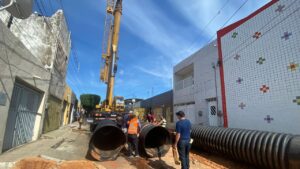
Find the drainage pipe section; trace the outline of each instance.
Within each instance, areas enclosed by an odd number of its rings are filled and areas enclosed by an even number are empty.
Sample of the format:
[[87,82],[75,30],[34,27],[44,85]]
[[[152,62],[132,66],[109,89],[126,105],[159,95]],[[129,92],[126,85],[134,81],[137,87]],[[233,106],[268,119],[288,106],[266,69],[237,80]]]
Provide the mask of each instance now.
[[169,150],[171,146],[171,136],[169,132],[166,128],[160,126],[156,126],[151,124],[146,124],[148,125],[143,126],[140,133],[139,140],[139,150],[140,156],[147,158],[161,157],[165,155]]
[[194,126],[192,130],[192,134],[191,136],[194,140],[193,147],[200,148],[211,152],[220,153],[237,160],[249,163],[262,168],[287,169],[300,169],[300,136],[294,136],[296,135],[278,133],[252,130],[211,127]]
[[120,152],[123,148],[126,143],[126,137],[122,130],[117,125],[117,123],[111,120],[104,120],[99,123],[94,131],[90,140],[89,147],[89,154],[96,160],[100,161],[111,160],[115,160]]

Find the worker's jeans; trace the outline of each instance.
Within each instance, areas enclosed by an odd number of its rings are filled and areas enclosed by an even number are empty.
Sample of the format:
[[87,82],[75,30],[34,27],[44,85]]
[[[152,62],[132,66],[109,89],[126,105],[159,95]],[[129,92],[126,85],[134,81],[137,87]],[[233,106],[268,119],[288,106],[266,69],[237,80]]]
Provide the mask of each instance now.
[[129,156],[133,155],[133,150],[133,149],[135,150],[135,154],[134,155],[137,156],[139,155],[138,150],[138,138],[136,134],[128,134],[128,146]]
[[181,169],[189,169],[189,154],[191,146],[190,144],[190,140],[180,140],[178,143],[177,147],[178,149],[179,158],[181,162]]

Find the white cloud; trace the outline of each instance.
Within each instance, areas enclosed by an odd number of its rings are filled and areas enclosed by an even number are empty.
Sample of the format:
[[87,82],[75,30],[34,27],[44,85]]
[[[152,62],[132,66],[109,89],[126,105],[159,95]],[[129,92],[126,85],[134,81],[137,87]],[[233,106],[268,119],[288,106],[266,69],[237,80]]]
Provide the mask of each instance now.
[[[173,7],[177,9],[189,22],[205,34],[208,34],[210,38],[215,34],[232,15],[246,0],[240,1],[242,0],[208,0],[210,1],[204,0],[189,0],[189,4],[194,4],[192,5],[186,5],[187,3],[186,1],[178,0],[172,0]],[[255,10],[259,8],[271,0],[248,0],[247,2],[230,21],[227,25],[228,25],[240,19],[245,17],[250,14]],[[209,22],[210,24],[208,27],[204,28]],[[211,19],[215,17],[215,19],[210,23]]]
[[[122,23],[125,28],[161,53],[161,56],[152,56],[155,57],[151,62],[135,67],[139,71],[155,77],[161,78],[163,83],[168,86],[170,86],[170,80],[172,77],[172,67],[184,58],[189,56],[198,50],[207,43],[208,39],[211,39],[226,21],[245,1],[235,0],[229,0],[229,3],[224,7],[222,11],[219,11],[221,7],[227,2],[223,0],[183,0],[167,0],[172,6],[189,24],[183,24],[167,15],[168,9],[164,10],[160,5],[158,1],[149,0],[137,1],[132,0],[124,2],[124,5]],[[243,18],[269,1],[270,0],[261,0],[253,1],[249,0],[246,4],[228,24]],[[220,12],[212,23],[203,31],[201,31],[218,12]]]
[[148,69],[138,66],[136,66],[137,69],[145,73],[159,78],[164,78],[162,79],[167,78],[169,77],[169,75],[164,73],[164,71],[160,71],[152,69]]
[[124,18],[122,22],[127,29],[141,39],[152,46],[163,54],[173,64],[181,60],[184,55],[181,51],[185,50],[187,48],[191,45],[191,39],[189,39],[190,35],[186,32],[189,30],[183,28],[186,26],[176,24],[176,22],[167,17],[164,12],[159,9],[157,5],[153,3],[154,2],[149,0],[147,1],[128,1],[124,2],[124,8],[123,10]]

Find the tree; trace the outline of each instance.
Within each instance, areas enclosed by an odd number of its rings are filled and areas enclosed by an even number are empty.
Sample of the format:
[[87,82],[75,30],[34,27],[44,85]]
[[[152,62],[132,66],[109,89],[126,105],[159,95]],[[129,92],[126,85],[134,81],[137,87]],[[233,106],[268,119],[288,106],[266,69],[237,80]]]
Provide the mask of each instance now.
[[94,109],[95,109],[95,106],[100,103],[101,97],[97,95],[91,94],[84,94],[80,96],[81,106],[86,110],[88,111],[86,112],[89,112]]

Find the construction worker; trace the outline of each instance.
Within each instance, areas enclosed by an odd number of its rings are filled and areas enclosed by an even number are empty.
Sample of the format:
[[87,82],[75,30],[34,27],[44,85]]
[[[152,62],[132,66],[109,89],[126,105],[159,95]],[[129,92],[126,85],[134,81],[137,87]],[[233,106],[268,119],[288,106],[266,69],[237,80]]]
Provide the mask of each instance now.
[[185,117],[185,113],[182,111],[180,111],[176,113],[176,115],[179,121],[176,124],[176,133],[175,142],[173,146],[173,148],[176,148],[177,146],[180,162],[181,160],[181,169],[188,169],[190,168],[189,163],[189,152],[191,147],[190,143],[191,139],[191,122],[187,119]]
[[126,134],[127,134],[128,127],[128,123],[130,119],[129,115],[133,113],[134,112],[130,111],[129,112],[124,114],[123,119],[122,131]]
[[127,129],[128,137],[128,149],[129,157],[132,157],[133,153],[133,148],[135,152],[134,156],[136,157],[139,157],[138,148],[138,138],[141,127],[140,121],[139,120],[135,114],[131,111],[129,115],[130,116],[130,120],[128,122],[128,131]]

